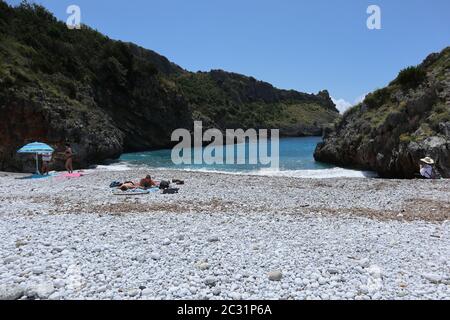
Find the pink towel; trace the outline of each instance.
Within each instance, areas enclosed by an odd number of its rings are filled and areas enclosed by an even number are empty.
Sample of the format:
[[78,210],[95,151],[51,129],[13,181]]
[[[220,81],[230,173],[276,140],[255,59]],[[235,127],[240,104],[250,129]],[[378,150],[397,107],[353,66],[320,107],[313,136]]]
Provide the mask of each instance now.
[[64,173],[66,174],[59,175],[58,178],[65,178],[69,179],[74,178],[79,178],[85,175],[81,173]]

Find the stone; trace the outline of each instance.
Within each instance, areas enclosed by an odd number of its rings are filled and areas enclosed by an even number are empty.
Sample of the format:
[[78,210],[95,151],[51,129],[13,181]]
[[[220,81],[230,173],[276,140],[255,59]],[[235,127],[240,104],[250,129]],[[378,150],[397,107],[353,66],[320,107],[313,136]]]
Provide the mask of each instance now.
[[[136,257],[136,261],[138,261],[140,263],[145,263],[147,260],[145,256],[143,255],[139,255],[141,256]],[[154,259],[157,260],[159,259]]]
[[333,267],[334,268],[328,268],[327,271],[328,273],[334,275],[334,274],[338,274],[339,272],[339,270],[338,269]]
[[273,272],[269,272],[268,277],[270,281],[281,281],[281,280],[283,276],[281,271],[271,271]]
[[202,271],[208,270],[210,267],[210,265],[206,262],[201,263],[197,264],[197,268]]
[[66,248],[62,247],[55,247],[52,249],[52,252],[57,253],[63,252],[62,251]]
[[48,299],[49,296],[55,292],[55,289],[52,283],[48,282],[44,282],[32,287],[31,292],[35,294],[33,295],[36,296],[41,299]]
[[155,252],[151,254],[151,259],[155,260],[159,260],[161,259],[161,255],[159,253]]
[[147,288],[143,290],[142,290],[141,294],[143,295],[141,296],[150,296],[154,294],[154,290]]
[[107,289],[108,289],[106,285],[104,285],[99,287],[96,289],[97,294],[98,293],[101,293],[107,291]]
[[189,290],[191,293],[192,294],[196,294],[198,290],[196,287],[190,287]]
[[39,275],[44,273],[45,271],[46,270],[42,267],[33,267],[35,268],[31,268],[33,269],[31,270],[33,274]]
[[55,279],[53,282],[54,287],[58,289],[65,287],[65,281],[61,279]]
[[60,300],[64,297],[63,296],[60,292],[55,292],[51,294],[48,298],[50,300]]
[[442,281],[442,278],[438,275],[430,273],[425,273],[421,275],[427,280],[431,282],[431,283],[438,284]]
[[211,236],[207,238],[208,242],[217,242],[219,241],[219,237],[215,236]]
[[370,293],[369,292],[369,290],[367,286],[366,285],[362,285],[359,287],[359,291],[364,294]]
[[137,296],[138,294],[139,296],[140,290],[136,289],[132,289],[128,291],[128,296],[133,297]]
[[216,282],[216,279],[212,277],[207,277],[204,281],[205,284],[209,286],[215,286]]
[[363,268],[368,268],[370,265],[369,259],[365,258],[358,260],[357,262],[359,265],[360,266]]
[[15,262],[21,259],[20,258],[20,257],[16,255],[12,256],[10,256],[5,258],[4,260],[4,264],[7,264]]
[[23,296],[24,294],[24,290],[22,286],[7,284],[0,284],[0,301],[3,300],[17,300]]
[[98,246],[94,248],[93,247],[92,252],[97,253],[98,253],[104,250],[103,249],[101,246]]
[[382,271],[380,267],[376,265],[371,265],[367,270],[370,275],[375,278],[381,278],[382,276]]
[[233,292],[229,294],[229,297],[233,300],[241,300],[242,297],[241,294],[240,294],[236,292]]

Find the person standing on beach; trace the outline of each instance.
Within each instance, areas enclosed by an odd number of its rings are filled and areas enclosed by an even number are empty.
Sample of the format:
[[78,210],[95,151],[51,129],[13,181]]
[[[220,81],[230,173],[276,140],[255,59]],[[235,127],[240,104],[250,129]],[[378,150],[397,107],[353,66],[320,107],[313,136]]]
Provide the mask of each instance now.
[[52,160],[52,153],[47,153],[42,155],[42,170],[41,168],[42,175],[48,175],[49,173],[49,169],[50,163]]
[[65,167],[69,174],[73,173],[73,153],[70,144],[66,143],[66,148],[64,153],[66,161],[65,163]]

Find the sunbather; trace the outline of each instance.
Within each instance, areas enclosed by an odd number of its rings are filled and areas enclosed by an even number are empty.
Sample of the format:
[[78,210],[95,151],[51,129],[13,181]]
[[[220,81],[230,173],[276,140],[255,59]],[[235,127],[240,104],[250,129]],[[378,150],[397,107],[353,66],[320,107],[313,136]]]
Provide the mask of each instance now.
[[119,187],[122,191],[126,191],[128,190],[140,188],[143,189],[148,189],[152,187],[157,185],[155,181],[152,180],[150,175],[147,175],[145,178],[141,179],[139,183],[137,182],[129,181],[125,182],[121,185]]
[[146,189],[149,188],[153,187],[157,185],[155,181],[153,180],[152,179],[150,175],[147,175],[145,178],[141,179],[141,180],[139,184],[141,187]]
[[125,191],[133,189],[135,189],[139,188],[139,184],[137,184],[131,181],[126,181],[128,182],[125,182],[118,187],[120,190]]

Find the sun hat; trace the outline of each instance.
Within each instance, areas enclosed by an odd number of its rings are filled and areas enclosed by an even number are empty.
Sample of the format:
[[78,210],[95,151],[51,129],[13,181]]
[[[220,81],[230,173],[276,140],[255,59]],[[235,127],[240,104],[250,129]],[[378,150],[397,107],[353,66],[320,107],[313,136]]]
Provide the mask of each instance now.
[[433,159],[429,157],[424,157],[426,158],[420,159],[420,161],[425,163],[431,165],[435,163]]

